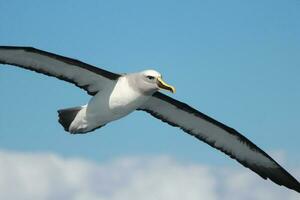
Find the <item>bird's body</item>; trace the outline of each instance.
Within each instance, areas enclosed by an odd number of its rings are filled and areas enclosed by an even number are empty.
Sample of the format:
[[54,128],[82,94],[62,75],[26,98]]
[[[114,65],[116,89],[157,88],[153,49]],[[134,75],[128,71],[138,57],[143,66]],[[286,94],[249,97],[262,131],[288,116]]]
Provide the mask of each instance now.
[[77,60],[29,47],[22,47],[0,46],[0,64],[6,64],[13,65],[60,79],[74,84],[78,87],[85,90],[92,97],[87,105],[76,107],[58,110],[59,121],[66,131],[74,134],[79,133],[87,133],[103,126],[110,122],[121,118],[136,110],[148,112],[154,117],[175,127],[178,127],[189,134],[226,154],[265,179],[268,178],[279,185],[283,185],[300,193],[300,183],[265,152],[244,136],[234,129],[206,115],[186,104],[159,92],[158,90],[163,89],[175,92],[175,88],[169,85],[162,80],[161,74],[153,70],[148,70],[135,73],[123,74],[123,75],[107,71],[82,62]]
[[130,86],[130,82],[128,78],[133,74],[129,74],[121,77],[115,82],[114,82],[109,86],[92,97],[88,104],[82,107],[82,108],[78,113],[71,124],[68,130],[72,133],[84,133],[89,132],[110,122],[121,118],[129,114],[137,109],[147,101],[151,97],[152,93],[147,94],[141,92]]

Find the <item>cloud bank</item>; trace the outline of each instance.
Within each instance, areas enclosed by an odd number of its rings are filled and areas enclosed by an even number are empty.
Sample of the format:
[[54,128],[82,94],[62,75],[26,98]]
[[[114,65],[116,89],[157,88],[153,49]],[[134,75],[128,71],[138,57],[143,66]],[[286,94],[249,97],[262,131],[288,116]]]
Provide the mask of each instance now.
[[[0,151],[0,199],[21,200],[33,200],[37,199],[50,200],[141,200],[197,200],[201,199],[210,200],[251,200],[295,200],[300,199],[298,193],[276,185],[269,181],[264,180],[248,170],[243,168],[224,168],[216,166],[210,166],[194,163],[183,163],[166,156],[149,157],[145,158],[139,157],[125,157],[110,162],[102,163],[96,163],[81,159],[66,159],[60,156],[48,153],[38,154],[23,153]],[[300,174],[300,170],[294,170],[293,173],[299,180]]]

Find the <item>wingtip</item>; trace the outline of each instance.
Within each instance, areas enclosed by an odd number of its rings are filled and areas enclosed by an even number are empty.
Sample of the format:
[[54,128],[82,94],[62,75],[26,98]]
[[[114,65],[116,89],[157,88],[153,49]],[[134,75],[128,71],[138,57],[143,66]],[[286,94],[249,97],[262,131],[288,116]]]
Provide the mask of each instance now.
[[269,176],[268,178],[277,184],[288,188],[297,192],[300,193],[300,184],[297,179],[293,177],[290,173],[283,168],[277,163],[278,167],[277,169],[273,171],[273,173],[272,177]]
[[291,184],[291,187],[288,187],[291,189],[299,193],[300,193],[300,184],[296,179],[296,184],[295,182],[292,186]]
[[296,185],[289,186],[283,185],[281,186],[288,187],[290,189],[295,191],[296,192],[300,193],[300,184],[299,183]]

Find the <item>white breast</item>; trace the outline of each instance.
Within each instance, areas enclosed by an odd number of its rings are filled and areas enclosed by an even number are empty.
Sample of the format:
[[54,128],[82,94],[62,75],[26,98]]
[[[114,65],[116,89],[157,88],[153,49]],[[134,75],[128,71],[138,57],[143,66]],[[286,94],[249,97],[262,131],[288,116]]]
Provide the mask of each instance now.
[[134,111],[147,101],[149,98],[149,96],[144,95],[133,89],[128,83],[126,77],[120,77],[117,83],[106,87],[105,90],[101,91],[92,98],[88,104],[86,110],[80,118],[78,123],[78,126],[83,124],[87,130],[91,130],[96,127],[106,124],[112,121],[123,117]]
[[149,99],[149,96],[144,95],[140,93],[140,92],[134,89],[130,86],[128,81],[126,77],[121,77],[115,86],[110,96],[109,101],[109,106],[112,112],[116,114],[125,115],[135,110],[143,104]]

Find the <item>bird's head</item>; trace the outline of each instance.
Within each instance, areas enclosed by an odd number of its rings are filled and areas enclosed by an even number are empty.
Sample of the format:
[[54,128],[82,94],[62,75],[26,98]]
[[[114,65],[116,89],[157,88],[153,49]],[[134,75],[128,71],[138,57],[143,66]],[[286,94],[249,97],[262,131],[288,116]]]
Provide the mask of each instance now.
[[163,81],[162,76],[160,73],[154,70],[146,70],[136,74],[136,86],[138,86],[139,90],[140,90],[144,93],[153,93],[161,89],[167,90],[173,93],[175,93],[175,87],[172,86]]

